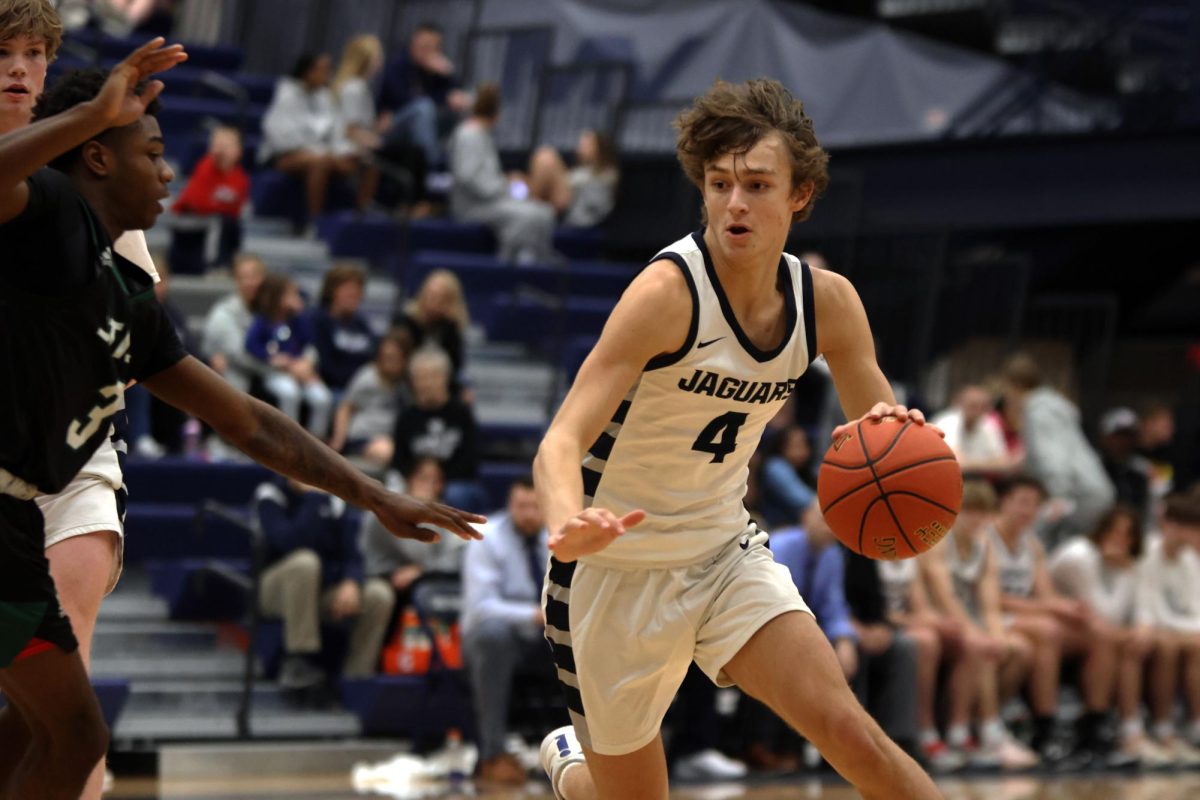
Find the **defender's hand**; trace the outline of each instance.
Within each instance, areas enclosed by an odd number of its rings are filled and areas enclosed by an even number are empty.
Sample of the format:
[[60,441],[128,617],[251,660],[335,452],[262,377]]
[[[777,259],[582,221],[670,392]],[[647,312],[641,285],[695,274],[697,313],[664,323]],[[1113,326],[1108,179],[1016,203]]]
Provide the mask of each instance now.
[[471,524],[486,522],[486,517],[466,512],[440,503],[424,501],[393,492],[381,491],[380,496],[368,506],[383,526],[395,536],[432,543],[441,539],[437,532],[418,526],[427,524],[442,528],[466,540],[478,540],[484,538]]
[[162,82],[156,80],[147,82],[138,95],[133,89],[151,75],[168,70],[188,59],[182,44],[165,45],[163,37],[156,37],[137,49],[114,67],[100,92],[92,102],[96,111],[106,119],[111,127],[120,127],[134,122],[144,114],[146,108],[161,92],[164,86]]
[[552,533],[549,538],[549,548],[557,560],[566,563],[602,550],[628,529],[640,523],[646,516],[644,511],[635,510],[619,518],[610,511],[602,508],[589,508],[569,519],[560,531]]

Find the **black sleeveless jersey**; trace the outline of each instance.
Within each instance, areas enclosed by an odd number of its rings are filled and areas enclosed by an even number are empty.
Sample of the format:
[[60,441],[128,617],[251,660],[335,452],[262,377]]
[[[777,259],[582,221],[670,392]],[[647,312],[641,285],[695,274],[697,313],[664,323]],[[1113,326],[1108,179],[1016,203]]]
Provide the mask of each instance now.
[[[63,174],[44,168],[28,180],[31,200],[25,211],[0,229],[0,467],[45,493],[57,493],[71,480],[107,435],[111,418],[120,407],[124,386],[132,379],[143,380],[178,362],[186,355],[174,329],[154,297],[152,280],[144,271],[115,253],[93,210]],[[57,274],[69,285],[61,291],[46,291]],[[35,281],[20,273],[31,270],[42,271]]]

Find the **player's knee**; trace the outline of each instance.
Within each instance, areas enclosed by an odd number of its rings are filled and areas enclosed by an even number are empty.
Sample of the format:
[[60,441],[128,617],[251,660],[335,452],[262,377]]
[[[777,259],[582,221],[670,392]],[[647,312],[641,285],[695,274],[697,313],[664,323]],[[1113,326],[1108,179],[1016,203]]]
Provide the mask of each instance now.
[[1063,631],[1055,620],[1048,618],[1039,618],[1032,623],[1031,627],[1034,636],[1041,648],[1060,650],[1064,640]]
[[1131,633],[1125,645],[1124,651],[1128,657],[1141,661],[1149,657],[1154,647],[1154,639],[1152,635],[1149,631],[1139,629]]

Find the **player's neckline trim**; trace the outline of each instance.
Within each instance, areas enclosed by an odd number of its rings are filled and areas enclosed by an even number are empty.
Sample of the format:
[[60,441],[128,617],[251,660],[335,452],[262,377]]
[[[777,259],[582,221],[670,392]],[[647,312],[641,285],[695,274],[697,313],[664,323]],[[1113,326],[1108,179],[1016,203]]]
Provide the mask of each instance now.
[[752,358],[761,363],[772,360],[783,352],[794,336],[798,318],[795,291],[790,270],[785,257],[781,254],[778,269],[778,281],[784,287],[785,315],[785,332],[780,342],[770,350],[763,350],[756,346],[742,328],[730,304],[716,273],[709,251],[703,237],[704,227],[692,233],[692,237],[701,252],[706,272],[726,321],[741,346]]

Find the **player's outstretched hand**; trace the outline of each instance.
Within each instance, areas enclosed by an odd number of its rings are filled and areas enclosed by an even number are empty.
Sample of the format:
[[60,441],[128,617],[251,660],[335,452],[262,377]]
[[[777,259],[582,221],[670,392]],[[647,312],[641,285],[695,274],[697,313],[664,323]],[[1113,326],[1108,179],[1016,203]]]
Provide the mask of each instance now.
[[432,543],[440,539],[438,532],[419,526],[426,524],[447,530],[465,540],[478,540],[484,537],[471,524],[487,522],[485,517],[438,503],[419,500],[409,496],[383,490],[380,496],[369,508],[385,528],[395,536]]
[[157,97],[164,87],[162,82],[157,80],[146,82],[139,93],[133,92],[136,86],[154,74],[168,70],[187,59],[187,55],[182,44],[166,45],[163,37],[157,37],[138,48],[113,68],[105,84],[93,102],[98,112],[115,128],[132,123],[142,116],[150,102]]
[[857,420],[853,420],[834,428],[831,439],[836,440],[853,429],[860,422],[878,422],[886,417],[893,417],[902,423],[910,420],[919,425],[926,425],[944,438],[944,431],[939,427],[926,422],[924,414],[918,409],[910,409],[903,405],[878,402],[864,416]]
[[548,542],[549,548],[557,560],[565,563],[601,551],[627,530],[639,524],[646,516],[643,510],[632,511],[620,518],[607,509],[592,507],[570,518],[560,531],[551,533]]

